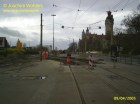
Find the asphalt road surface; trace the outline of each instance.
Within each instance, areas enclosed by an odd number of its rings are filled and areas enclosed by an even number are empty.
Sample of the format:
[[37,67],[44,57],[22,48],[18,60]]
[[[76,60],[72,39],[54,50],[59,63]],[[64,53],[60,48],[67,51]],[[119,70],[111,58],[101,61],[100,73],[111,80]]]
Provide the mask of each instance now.
[[65,65],[59,62],[51,60],[43,60],[42,62],[38,61],[35,61],[24,64],[13,65],[6,67],[0,67],[0,104],[140,104],[140,73],[139,66],[135,66],[131,65],[131,66],[118,63],[114,69],[113,64],[109,62],[104,62],[103,64],[99,64],[93,69],[88,67],[88,65]]

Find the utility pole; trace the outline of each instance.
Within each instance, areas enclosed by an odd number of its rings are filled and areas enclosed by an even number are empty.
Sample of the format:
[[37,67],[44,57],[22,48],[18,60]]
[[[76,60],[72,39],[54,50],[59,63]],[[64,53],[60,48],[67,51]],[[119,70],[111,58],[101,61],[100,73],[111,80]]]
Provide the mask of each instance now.
[[86,53],[87,44],[86,39],[86,35],[85,37],[85,55]]
[[41,26],[41,30],[40,33],[41,31],[40,38],[40,61],[42,61],[42,26],[43,28],[42,23],[42,12],[41,14],[41,23],[40,28]]
[[75,48],[74,39],[73,40],[73,52],[75,52]]
[[50,15],[53,16],[53,53],[54,51],[54,16],[57,16],[54,14]]

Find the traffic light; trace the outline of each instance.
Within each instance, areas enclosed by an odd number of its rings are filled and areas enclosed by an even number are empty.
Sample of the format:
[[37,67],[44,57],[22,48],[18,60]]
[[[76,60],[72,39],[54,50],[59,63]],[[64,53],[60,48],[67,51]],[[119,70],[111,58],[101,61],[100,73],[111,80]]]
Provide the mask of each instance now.
[[101,26],[99,26],[99,29],[101,29]]
[[64,28],[64,26],[60,27],[63,28]]

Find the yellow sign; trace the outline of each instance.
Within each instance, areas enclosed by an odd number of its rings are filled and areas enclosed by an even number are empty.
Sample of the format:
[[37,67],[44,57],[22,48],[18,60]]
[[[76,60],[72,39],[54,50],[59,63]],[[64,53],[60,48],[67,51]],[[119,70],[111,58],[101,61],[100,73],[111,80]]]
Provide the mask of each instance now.
[[3,4],[3,12],[39,12],[39,8],[40,9],[44,6],[41,4]]
[[114,96],[114,100],[136,100],[136,97],[134,96],[130,96],[126,97],[122,96]]

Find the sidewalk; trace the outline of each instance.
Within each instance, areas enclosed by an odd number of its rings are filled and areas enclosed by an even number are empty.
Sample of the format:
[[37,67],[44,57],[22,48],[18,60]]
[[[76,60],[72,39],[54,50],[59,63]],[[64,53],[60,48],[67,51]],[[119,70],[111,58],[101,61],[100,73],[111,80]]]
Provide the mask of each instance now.
[[5,74],[4,74],[0,72],[0,104],[81,104],[81,101],[79,95],[77,91],[78,91],[72,76],[68,67],[69,66],[60,66],[60,63],[55,61],[49,60],[43,60],[42,62],[38,62],[32,63],[32,65],[28,67],[24,68],[18,71],[14,69],[17,68],[13,66],[13,68],[5,70]]

